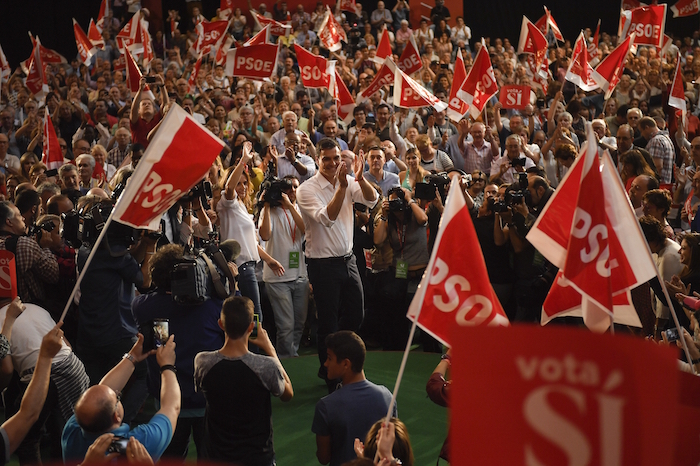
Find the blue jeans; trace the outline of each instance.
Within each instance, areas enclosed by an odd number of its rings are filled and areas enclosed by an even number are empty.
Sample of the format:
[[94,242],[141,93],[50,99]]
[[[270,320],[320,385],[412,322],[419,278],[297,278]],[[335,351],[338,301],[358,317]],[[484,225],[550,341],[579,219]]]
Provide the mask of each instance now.
[[261,324],[262,322],[262,314],[260,302],[260,296],[255,268],[255,263],[251,261],[243,264],[238,267],[239,274],[238,279],[238,283],[241,294],[253,301],[254,307],[254,312],[258,317]]
[[273,311],[277,331],[276,338],[276,348],[279,358],[298,357],[298,350],[307,314],[309,291],[309,283],[307,278],[303,277],[292,281],[271,283],[265,284]]

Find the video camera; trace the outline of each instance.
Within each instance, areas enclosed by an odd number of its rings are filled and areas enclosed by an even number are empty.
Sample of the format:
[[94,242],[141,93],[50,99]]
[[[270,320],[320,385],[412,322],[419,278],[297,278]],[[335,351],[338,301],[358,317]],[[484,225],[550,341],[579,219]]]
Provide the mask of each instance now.
[[31,237],[36,236],[36,242],[40,243],[42,236],[43,232],[51,232],[56,228],[55,223],[51,220],[47,220],[40,224],[36,224],[30,227],[28,231],[28,236]]
[[518,173],[518,180],[510,186],[506,192],[504,200],[497,200],[494,198],[489,198],[487,202],[490,210],[494,212],[505,212],[515,204],[519,204],[524,200],[529,205],[531,201],[531,196],[528,190],[528,182],[527,173]]
[[202,205],[206,207],[206,206],[210,205],[208,201],[213,198],[213,192],[211,182],[203,180],[189,191],[186,195],[182,196],[181,201],[187,202],[191,202],[198,198],[201,199]]
[[433,201],[436,197],[435,189],[437,188],[443,201],[446,199],[447,189],[450,183],[450,179],[447,173],[442,173],[438,174],[431,174],[426,176],[423,182],[416,183],[415,188],[415,197],[419,199]]
[[400,212],[408,210],[409,206],[405,199],[405,193],[402,188],[397,186],[392,188],[388,191],[388,196],[395,194],[397,198],[389,200],[389,212]]
[[270,207],[280,206],[282,203],[282,193],[293,188],[293,184],[290,180],[280,179],[274,176],[275,170],[272,160],[268,165],[266,175],[260,187],[257,200],[257,208],[261,210],[265,203],[269,203]]
[[[78,248],[83,245],[90,247],[94,246],[95,242],[98,238],[113,207],[112,201],[105,200],[99,203],[92,205],[90,209],[84,208],[79,211],[70,211],[62,214],[62,225],[61,236],[68,245],[74,248]],[[104,239],[104,243],[111,254],[114,255],[109,244],[122,246],[126,248],[136,243],[136,232],[132,227],[116,222],[112,222]],[[125,252],[116,255],[123,255]]]

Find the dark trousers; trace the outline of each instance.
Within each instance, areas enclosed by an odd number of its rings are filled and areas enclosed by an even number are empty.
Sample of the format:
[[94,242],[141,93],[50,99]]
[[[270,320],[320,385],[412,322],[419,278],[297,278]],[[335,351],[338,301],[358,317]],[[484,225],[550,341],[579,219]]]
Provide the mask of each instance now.
[[[307,268],[309,279],[313,287],[318,316],[317,344],[319,360],[322,366],[327,358],[325,340],[326,336],[339,330],[349,330],[357,332],[362,322],[364,313],[363,290],[354,255],[344,258],[307,259]],[[322,373],[325,374],[325,368],[322,367]]]
[[197,459],[202,460],[207,457],[205,447],[205,417],[199,417],[185,418],[179,417],[177,421],[177,425],[170,443],[163,454],[163,458],[171,459],[174,463],[177,459],[186,460],[188,453],[191,434],[192,435],[197,451]]

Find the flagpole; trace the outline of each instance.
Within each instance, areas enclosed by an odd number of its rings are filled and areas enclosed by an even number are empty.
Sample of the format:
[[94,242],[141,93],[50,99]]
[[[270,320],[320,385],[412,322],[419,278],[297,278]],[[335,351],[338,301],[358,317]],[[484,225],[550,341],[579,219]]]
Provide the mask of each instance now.
[[112,214],[111,212],[103,227],[89,254],[85,264],[82,269],[81,273],[80,273],[69,298],[66,304],[63,312],[59,320],[59,323],[64,321],[64,319],[72,303],[79,288],[83,278],[102,240],[103,239],[112,220]]

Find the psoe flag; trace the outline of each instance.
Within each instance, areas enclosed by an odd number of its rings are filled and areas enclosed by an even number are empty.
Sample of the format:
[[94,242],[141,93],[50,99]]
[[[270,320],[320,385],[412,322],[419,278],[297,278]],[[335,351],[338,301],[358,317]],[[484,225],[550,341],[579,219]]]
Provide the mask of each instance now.
[[210,132],[178,105],[174,105],[166,115],[160,127],[143,156],[128,185],[116,205],[113,214],[113,220],[138,228],[157,229],[161,217],[182,195],[187,193],[207,172],[225,144]]

